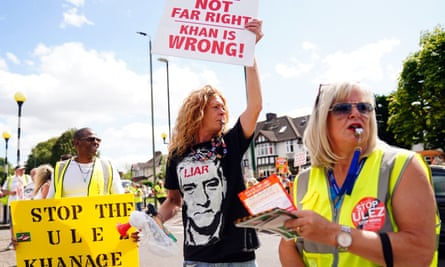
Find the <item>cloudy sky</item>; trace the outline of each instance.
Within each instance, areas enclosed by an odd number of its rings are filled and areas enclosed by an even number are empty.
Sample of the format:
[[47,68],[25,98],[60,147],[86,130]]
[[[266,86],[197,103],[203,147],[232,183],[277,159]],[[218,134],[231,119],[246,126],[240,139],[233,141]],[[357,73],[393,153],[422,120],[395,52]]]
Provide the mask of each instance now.
[[[23,105],[21,125],[21,161],[25,161],[31,150],[37,143],[56,137],[70,128],[92,127],[103,139],[100,153],[116,163],[119,169],[126,170],[132,163],[148,161],[152,156],[151,117],[148,48],[148,38],[135,34],[139,30],[155,37],[166,0],[70,0],[66,1],[0,0],[0,132],[8,131],[11,135],[7,160],[16,165],[17,135],[17,105],[14,99],[15,92],[22,92],[27,98]],[[308,113],[314,100],[319,83],[343,79],[354,79],[370,84],[378,94],[387,94],[396,89],[398,76],[405,58],[419,49],[419,38],[422,32],[431,30],[438,25],[445,25],[445,1],[441,0],[387,0],[364,1],[340,0],[335,1],[321,0],[259,0],[259,16],[263,21],[264,38],[256,47],[255,53],[259,66],[263,89],[264,108],[259,120],[264,120],[266,113],[295,116]],[[221,89],[228,99],[232,125],[245,106],[244,75],[242,66],[173,57],[165,57],[169,60],[171,124],[175,123],[177,111],[187,93],[209,83]],[[166,76],[166,64],[157,60],[162,56],[153,54],[153,69],[155,144],[156,150],[166,152],[167,146],[162,142],[161,133],[168,132],[168,115]],[[4,140],[0,146],[0,156],[5,157]]]

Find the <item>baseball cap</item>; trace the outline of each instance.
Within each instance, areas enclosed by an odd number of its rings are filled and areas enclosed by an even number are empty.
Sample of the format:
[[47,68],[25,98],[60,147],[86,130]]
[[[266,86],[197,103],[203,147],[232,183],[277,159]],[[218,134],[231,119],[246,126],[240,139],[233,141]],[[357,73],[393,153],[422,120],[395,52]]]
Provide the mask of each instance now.
[[17,165],[14,170],[23,169],[25,169],[25,166],[21,165]]

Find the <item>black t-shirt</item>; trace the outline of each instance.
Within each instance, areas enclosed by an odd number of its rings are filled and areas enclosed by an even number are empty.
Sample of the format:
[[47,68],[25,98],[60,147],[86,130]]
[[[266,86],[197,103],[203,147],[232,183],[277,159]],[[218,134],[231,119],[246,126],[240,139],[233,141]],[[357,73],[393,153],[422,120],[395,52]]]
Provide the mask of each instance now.
[[235,126],[224,135],[223,139],[226,145],[226,154],[223,147],[219,146],[214,150],[215,146],[213,141],[197,144],[182,156],[171,159],[167,165],[165,188],[172,190],[180,190],[183,199],[182,214],[184,229],[184,260],[210,262],[241,262],[255,259],[254,249],[259,245],[255,229],[239,228],[233,224],[236,219],[248,215],[247,211],[239,200],[238,193],[245,189],[241,167],[242,156],[247,149],[252,138],[245,139],[239,119]]

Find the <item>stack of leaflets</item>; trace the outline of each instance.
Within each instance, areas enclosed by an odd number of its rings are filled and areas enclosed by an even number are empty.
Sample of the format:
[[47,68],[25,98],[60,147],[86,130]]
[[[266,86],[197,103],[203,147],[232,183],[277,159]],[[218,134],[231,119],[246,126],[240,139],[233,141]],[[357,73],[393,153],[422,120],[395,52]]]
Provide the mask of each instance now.
[[235,224],[239,227],[254,228],[262,232],[279,234],[280,235],[287,240],[295,238],[299,236],[296,232],[284,227],[284,222],[289,219],[297,218],[292,212],[296,210],[296,208],[289,195],[284,188],[279,178],[276,175],[272,175],[257,184],[245,190],[238,195],[243,204],[251,215],[236,220]]

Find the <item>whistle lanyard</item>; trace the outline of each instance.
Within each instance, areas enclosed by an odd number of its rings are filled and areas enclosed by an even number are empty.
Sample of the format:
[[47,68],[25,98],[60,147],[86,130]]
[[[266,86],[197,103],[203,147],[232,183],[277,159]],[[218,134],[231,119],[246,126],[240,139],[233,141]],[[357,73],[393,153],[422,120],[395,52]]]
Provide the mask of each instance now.
[[360,155],[360,149],[355,150],[353,158],[349,167],[348,173],[344,182],[341,188],[338,185],[335,180],[332,168],[328,170],[328,176],[330,185],[331,197],[334,203],[336,210],[340,204],[344,194],[351,195],[353,187],[358,176],[363,166],[364,162],[366,158],[364,158],[359,162],[358,162]]

